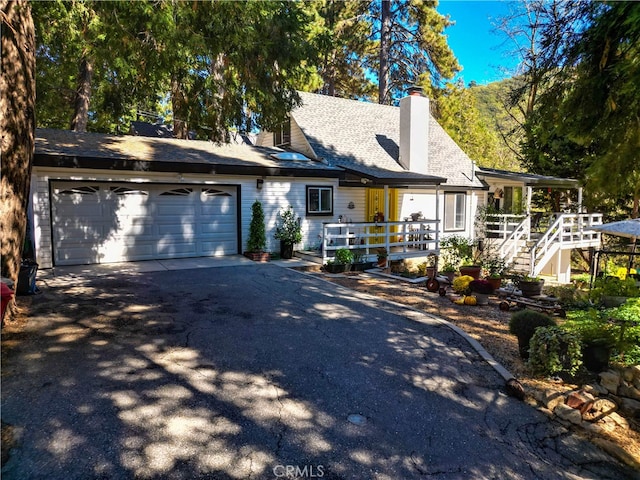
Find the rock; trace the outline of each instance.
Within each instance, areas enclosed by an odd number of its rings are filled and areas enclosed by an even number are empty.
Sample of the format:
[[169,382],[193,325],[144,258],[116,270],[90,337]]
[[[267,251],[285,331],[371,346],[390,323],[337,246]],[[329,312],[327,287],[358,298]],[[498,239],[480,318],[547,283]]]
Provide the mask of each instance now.
[[595,399],[592,395],[582,390],[576,392],[572,392],[566,397],[565,404],[575,409],[579,410],[581,414],[585,413],[588,410]]
[[592,441],[599,447],[611,455],[627,464],[628,465],[635,468],[640,468],[640,463],[631,455],[625,450],[614,442],[600,438],[594,438]]
[[617,403],[612,400],[608,398],[599,398],[593,401],[586,411],[582,413],[583,419],[589,422],[595,422],[602,419],[607,416],[615,412],[618,408]]
[[636,380],[640,381],[640,365],[635,365],[628,368],[633,371],[633,379]]
[[625,382],[632,383],[634,378],[635,371],[634,371],[633,367],[626,367],[622,372],[622,378]]
[[557,405],[553,411],[559,418],[570,422],[579,426],[582,422],[582,416],[578,410],[574,409],[563,403]]
[[620,411],[633,418],[640,419],[640,401],[629,398],[623,397],[619,397],[619,405]]
[[557,390],[546,390],[543,399],[543,403],[549,410],[554,411],[555,407],[561,404],[564,404],[565,399],[564,398],[564,392]]
[[512,378],[506,382],[505,386],[506,390],[509,395],[519,399],[520,400],[524,400],[525,396],[525,392],[524,388],[520,382],[514,378]]
[[593,383],[591,384],[585,385],[583,388],[584,391],[594,396],[601,396],[606,395],[608,394],[608,390],[601,385],[597,383]]
[[608,392],[615,394],[617,393],[617,390],[620,383],[620,375],[616,372],[610,370],[599,374],[600,380],[600,385],[607,389]]
[[618,396],[625,397],[640,401],[640,390],[632,386],[629,386],[624,383],[618,387]]

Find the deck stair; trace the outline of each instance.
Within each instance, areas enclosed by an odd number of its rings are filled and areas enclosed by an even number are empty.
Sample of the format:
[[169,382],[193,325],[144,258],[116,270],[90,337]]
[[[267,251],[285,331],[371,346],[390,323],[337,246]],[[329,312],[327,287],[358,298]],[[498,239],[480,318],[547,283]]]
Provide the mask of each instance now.
[[602,224],[602,214],[571,214],[561,213],[552,216],[547,229],[542,233],[532,232],[530,216],[523,219],[502,243],[499,250],[501,257],[514,272],[532,276],[540,275],[550,263],[557,260],[557,256],[561,250],[568,250],[579,248],[597,247],[600,242],[600,233],[590,228],[593,226]]

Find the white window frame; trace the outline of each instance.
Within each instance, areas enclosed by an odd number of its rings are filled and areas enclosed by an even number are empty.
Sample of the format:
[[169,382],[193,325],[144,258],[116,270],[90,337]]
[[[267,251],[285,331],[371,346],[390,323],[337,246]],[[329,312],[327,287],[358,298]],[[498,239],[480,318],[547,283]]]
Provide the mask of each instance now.
[[444,231],[448,232],[465,230],[466,224],[466,193],[454,192],[445,192],[444,197]]

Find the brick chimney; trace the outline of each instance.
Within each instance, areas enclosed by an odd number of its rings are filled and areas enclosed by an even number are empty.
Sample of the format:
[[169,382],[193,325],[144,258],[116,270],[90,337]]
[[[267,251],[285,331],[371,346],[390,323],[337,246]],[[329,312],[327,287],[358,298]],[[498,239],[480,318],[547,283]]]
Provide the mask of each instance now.
[[428,156],[429,120],[430,116],[429,111],[429,99],[422,95],[422,88],[418,87],[413,87],[408,90],[408,95],[400,100],[400,115],[399,162],[405,168],[413,172],[424,174],[428,174]]

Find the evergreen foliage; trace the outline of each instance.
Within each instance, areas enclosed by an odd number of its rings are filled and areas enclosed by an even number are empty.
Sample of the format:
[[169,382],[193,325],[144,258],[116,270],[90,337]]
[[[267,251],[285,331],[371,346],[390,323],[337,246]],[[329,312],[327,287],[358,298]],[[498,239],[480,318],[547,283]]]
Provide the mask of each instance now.
[[517,336],[519,348],[520,357],[526,360],[529,356],[529,344],[531,339],[537,328],[542,327],[555,326],[556,322],[552,318],[545,314],[534,310],[525,309],[512,314],[509,324],[509,332]]
[[260,252],[264,251],[266,244],[265,218],[261,202],[257,199],[252,205],[252,216],[249,228],[249,234],[247,244],[248,251],[253,252]]

